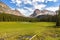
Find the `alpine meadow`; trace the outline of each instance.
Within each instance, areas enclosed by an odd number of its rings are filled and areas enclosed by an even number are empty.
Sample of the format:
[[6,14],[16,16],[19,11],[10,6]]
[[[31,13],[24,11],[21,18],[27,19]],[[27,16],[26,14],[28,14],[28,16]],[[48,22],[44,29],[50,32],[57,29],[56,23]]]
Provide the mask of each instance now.
[[0,40],[60,40],[60,5],[58,4],[60,4],[59,0],[0,0]]

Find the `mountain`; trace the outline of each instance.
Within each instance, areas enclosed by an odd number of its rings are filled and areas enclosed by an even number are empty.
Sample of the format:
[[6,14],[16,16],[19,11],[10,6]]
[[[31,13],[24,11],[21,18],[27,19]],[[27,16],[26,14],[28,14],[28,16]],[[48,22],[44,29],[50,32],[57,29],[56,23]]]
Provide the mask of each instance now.
[[9,9],[9,5],[8,7],[5,3],[0,2],[0,13],[13,14],[11,15],[23,16],[22,13],[20,13],[17,9],[13,10],[10,8]]
[[40,16],[51,15],[53,16],[57,14],[56,13],[52,11],[46,10],[41,10],[38,9],[34,10],[33,14],[30,15],[30,17],[35,17]]

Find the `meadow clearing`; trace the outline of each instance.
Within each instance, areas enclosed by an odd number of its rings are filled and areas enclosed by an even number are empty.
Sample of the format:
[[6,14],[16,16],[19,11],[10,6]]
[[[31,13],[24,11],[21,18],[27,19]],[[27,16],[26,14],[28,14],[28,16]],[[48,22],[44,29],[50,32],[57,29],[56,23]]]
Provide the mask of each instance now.
[[54,22],[0,22],[0,40],[60,40],[60,28],[55,28],[53,27],[57,24]]

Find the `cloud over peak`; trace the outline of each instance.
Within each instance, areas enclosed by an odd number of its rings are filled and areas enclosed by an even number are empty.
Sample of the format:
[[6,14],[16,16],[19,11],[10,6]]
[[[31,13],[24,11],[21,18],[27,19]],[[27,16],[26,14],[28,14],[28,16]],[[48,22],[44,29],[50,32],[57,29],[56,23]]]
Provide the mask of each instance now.
[[20,11],[21,9],[21,12],[25,13],[27,15],[31,14],[33,10],[37,9],[41,9],[39,10],[45,9],[54,11],[58,10],[58,6],[55,7],[55,3],[54,6],[49,4],[49,7],[47,4],[49,3],[47,2],[56,3],[59,1],[57,0],[11,0],[11,3],[16,4],[17,7],[19,7],[18,10]]

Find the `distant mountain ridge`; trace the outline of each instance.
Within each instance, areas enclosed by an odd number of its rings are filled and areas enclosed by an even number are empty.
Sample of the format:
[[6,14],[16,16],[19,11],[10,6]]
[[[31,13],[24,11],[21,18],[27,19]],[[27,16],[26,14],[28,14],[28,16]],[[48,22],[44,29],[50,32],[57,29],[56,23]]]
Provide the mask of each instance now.
[[30,17],[36,17],[42,15],[52,15],[52,16],[56,15],[56,12],[51,11],[47,10],[41,10],[38,9],[34,10],[33,14],[30,15]]
[[20,16],[23,16],[23,14],[19,12],[19,11],[15,9],[16,10],[13,10],[10,8],[5,4],[1,2],[0,3],[0,13],[4,13],[2,12],[9,14]]

